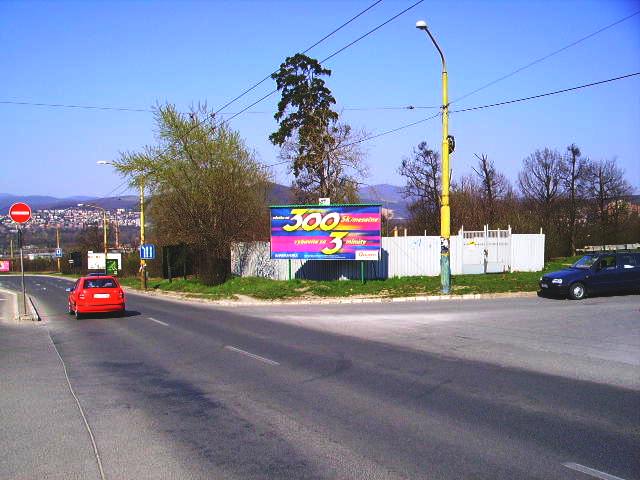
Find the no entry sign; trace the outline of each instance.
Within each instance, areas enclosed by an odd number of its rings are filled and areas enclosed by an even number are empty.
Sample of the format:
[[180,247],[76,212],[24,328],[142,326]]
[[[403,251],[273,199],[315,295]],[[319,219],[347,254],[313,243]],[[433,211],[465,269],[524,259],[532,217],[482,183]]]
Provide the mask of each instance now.
[[19,202],[12,205],[9,210],[9,215],[11,219],[15,222],[20,224],[25,223],[31,218],[31,208],[25,203]]

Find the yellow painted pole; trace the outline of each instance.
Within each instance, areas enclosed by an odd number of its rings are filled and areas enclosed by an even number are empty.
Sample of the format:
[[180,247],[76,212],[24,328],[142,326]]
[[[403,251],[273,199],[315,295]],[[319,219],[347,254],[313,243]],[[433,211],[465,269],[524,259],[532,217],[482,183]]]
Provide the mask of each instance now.
[[102,209],[103,215],[103,234],[104,248],[105,270],[105,276],[107,273],[107,265],[108,243],[108,227],[107,220],[106,209]]
[[[140,246],[144,245],[145,239],[145,230],[144,207],[144,185],[143,180],[140,180],[140,184],[139,188],[140,194]],[[140,261],[141,285],[144,290],[148,289],[147,288],[146,263],[146,261],[141,258]]]
[[[60,247],[60,228],[58,225],[56,228],[56,233],[57,249],[61,248]],[[57,268],[59,274],[61,271],[61,260],[58,256],[57,261]]]
[[440,261],[441,267],[441,292],[449,295],[451,282],[450,259],[450,204],[449,200],[450,186],[449,146],[448,131],[449,104],[448,99],[448,78],[444,54],[424,21],[417,21],[416,27],[426,32],[436,48],[441,58],[442,64],[442,92],[443,96],[442,113],[442,169],[441,176],[442,180],[441,207],[441,257]]

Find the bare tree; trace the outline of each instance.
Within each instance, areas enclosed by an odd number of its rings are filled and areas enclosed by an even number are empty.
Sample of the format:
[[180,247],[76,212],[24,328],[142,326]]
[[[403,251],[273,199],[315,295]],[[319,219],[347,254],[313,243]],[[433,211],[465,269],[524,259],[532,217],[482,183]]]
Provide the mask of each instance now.
[[358,201],[358,192],[359,180],[367,175],[367,170],[364,160],[365,155],[360,142],[367,135],[362,131],[355,131],[347,124],[331,122],[322,134],[326,139],[314,142],[322,147],[314,149],[314,155],[308,155],[304,162],[300,162],[300,144],[296,135],[283,143],[280,158],[290,161],[295,178],[293,189],[295,200],[304,203],[315,203],[319,197],[329,197],[335,202],[354,203]]
[[531,204],[535,212],[542,221],[543,230],[548,233],[551,226],[551,221],[556,211],[557,206],[562,193],[562,158],[559,152],[546,148],[534,152],[523,161],[523,166],[518,176],[518,181],[521,192],[525,200]]
[[623,170],[617,166],[616,159],[593,162],[589,176],[589,188],[594,202],[599,226],[600,242],[604,247],[609,241],[613,243],[616,239],[620,224],[620,219],[629,207],[623,197],[630,194],[632,189],[625,179]]
[[440,157],[437,152],[429,148],[426,142],[422,142],[414,149],[412,158],[404,158],[398,172],[407,179],[403,192],[404,198],[410,201],[409,208],[410,218],[409,223],[413,230],[418,232],[424,229],[434,232],[438,232],[440,223],[441,189],[441,172]]
[[510,188],[508,179],[501,173],[497,171],[493,161],[488,159],[487,155],[483,154],[481,156],[474,154],[478,160],[478,164],[477,168],[471,167],[479,178],[481,189],[482,207],[484,211],[484,219],[486,224],[495,224],[497,220],[497,203],[509,192]]
[[586,193],[587,181],[590,168],[588,159],[582,156],[580,149],[577,145],[572,144],[567,147],[568,155],[564,156],[561,166],[562,181],[563,187],[567,195],[567,217],[569,233],[568,237],[569,251],[573,257],[576,253],[577,221],[579,210],[584,200]]

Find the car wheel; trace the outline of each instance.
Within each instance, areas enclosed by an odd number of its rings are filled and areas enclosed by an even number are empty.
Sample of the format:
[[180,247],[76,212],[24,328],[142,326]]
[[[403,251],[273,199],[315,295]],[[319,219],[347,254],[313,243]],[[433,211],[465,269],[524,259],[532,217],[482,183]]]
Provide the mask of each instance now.
[[69,315],[73,315],[74,313],[74,311],[71,305],[71,303],[69,303],[68,306],[68,313]]
[[585,285],[579,282],[575,282],[577,283],[572,284],[569,289],[569,297],[573,300],[580,300],[586,297],[586,290]]
[[80,319],[82,315],[78,310],[77,306],[76,305],[75,316],[76,320],[79,320]]

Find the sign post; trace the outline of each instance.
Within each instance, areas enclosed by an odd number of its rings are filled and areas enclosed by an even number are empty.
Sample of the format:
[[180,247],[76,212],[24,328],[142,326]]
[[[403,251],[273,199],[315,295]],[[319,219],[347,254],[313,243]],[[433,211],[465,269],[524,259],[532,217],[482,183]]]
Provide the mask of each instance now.
[[[9,216],[16,224],[23,224],[30,220],[31,216],[31,208],[25,203],[19,202],[12,205],[9,210]],[[18,226],[18,240],[20,252],[21,279],[21,283],[23,303],[23,315],[26,315],[26,292],[24,274],[23,251],[23,240],[22,229]]]

